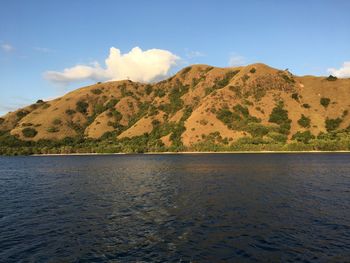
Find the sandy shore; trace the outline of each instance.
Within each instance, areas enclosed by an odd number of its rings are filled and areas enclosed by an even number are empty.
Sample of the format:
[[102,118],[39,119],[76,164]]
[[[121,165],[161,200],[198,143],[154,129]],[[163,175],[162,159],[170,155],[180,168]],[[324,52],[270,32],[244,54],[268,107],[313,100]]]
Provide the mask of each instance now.
[[219,152],[194,152],[190,151],[192,152],[158,152],[136,153],[81,153],[59,154],[34,154],[29,156],[82,156],[105,155],[180,155],[187,154],[189,155],[194,154],[192,155],[199,154],[302,154],[317,153],[315,154],[324,153],[328,153],[326,154],[332,153],[336,154],[337,153],[350,153],[350,151],[241,151]]

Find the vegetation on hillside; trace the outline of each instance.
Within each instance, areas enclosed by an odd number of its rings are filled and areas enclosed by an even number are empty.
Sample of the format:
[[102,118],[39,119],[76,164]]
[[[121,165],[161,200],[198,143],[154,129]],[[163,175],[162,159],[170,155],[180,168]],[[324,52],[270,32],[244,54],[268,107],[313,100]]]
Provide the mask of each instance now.
[[[223,69],[213,70],[213,67],[202,66],[192,66],[185,68],[173,77],[154,84],[144,84],[125,81],[107,84],[99,83],[80,90],[77,96],[65,96],[49,102],[38,100],[32,104],[0,118],[0,154],[7,155],[62,153],[124,153],[196,151],[259,151],[263,150],[280,151],[311,150],[350,150],[350,125],[347,106],[330,93],[317,89],[312,99],[309,94],[304,92],[298,78],[287,71],[280,71],[257,65],[246,69]],[[330,76],[326,78],[320,78],[318,84],[328,89],[332,85],[341,86],[343,81],[331,82],[338,78]],[[218,123],[226,125],[225,132],[218,130]],[[334,116],[334,111],[339,107],[339,114]]]
[[278,124],[280,128],[279,127],[279,131],[280,133],[288,135],[291,127],[291,121],[288,116],[288,111],[284,109],[284,105],[283,101],[279,101],[278,103],[273,109],[271,113],[269,118],[269,122]]
[[310,125],[311,121],[309,117],[306,117],[303,113],[298,121],[298,123],[301,127],[306,128],[310,128]]
[[330,103],[330,99],[328,98],[322,97],[320,100],[320,104],[325,108],[327,108]]

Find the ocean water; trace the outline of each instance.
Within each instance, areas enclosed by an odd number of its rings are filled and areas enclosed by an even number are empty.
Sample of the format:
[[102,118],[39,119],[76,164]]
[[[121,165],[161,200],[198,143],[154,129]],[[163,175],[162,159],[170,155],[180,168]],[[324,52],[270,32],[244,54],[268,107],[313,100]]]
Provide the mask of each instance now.
[[350,154],[198,154],[180,155],[126,155],[19,157],[0,157],[0,262],[350,262]]

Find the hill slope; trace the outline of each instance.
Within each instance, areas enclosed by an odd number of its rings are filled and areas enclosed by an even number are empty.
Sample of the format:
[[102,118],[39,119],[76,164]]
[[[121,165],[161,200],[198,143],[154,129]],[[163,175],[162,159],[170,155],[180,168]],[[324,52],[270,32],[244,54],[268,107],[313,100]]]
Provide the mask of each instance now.
[[194,65],[183,69],[171,78],[151,85],[133,82],[129,80],[100,83],[75,90],[57,99],[45,102],[41,101],[0,117],[0,154],[63,152],[111,152],[203,150],[290,150],[298,149],[332,150],[349,148],[350,106],[350,79],[341,79],[309,76],[299,77],[288,72],[272,68],[262,64],[254,64],[245,67],[227,68],[217,68],[205,65]]

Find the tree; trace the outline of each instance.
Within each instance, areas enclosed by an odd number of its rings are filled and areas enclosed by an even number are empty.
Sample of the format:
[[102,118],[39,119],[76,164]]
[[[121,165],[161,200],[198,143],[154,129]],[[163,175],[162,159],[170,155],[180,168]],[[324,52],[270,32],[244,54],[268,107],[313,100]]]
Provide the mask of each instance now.
[[306,144],[309,143],[310,140],[315,138],[315,136],[310,133],[312,132],[308,131],[302,132],[299,131],[292,136],[292,140],[297,140],[295,141],[301,142]]
[[336,81],[337,79],[338,78],[332,75],[329,75],[326,79],[326,80],[331,81]]
[[68,109],[65,111],[67,115],[72,115],[76,113],[76,111],[71,109]]
[[293,99],[299,102],[299,94],[297,93],[293,93],[291,96]]
[[320,99],[320,103],[323,107],[327,108],[330,102],[330,99],[328,98],[323,97]]
[[22,131],[22,135],[23,133],[24,137],[31,138],[35,137],[37,134],[38,133],[35,129],[27,127],[28,128],[24,128]]
[[298,123],[301,127],[308,128],[310,127],[310,118],[307,117],[303,114],[302,113],[300,120],[299,118]]
[[21,110],[17,112],[16,115],[19,121],[21,119],[29,113],[29,112],[25,110]]
[[86,114],[87,112],[88,106],[89,106],[87,102],[82,101],[78,101],[76,104],[76,110],[81,113]]
[[254,74],[256,71],[256,69],[254,67],[250,69],[250,73]]
[[271,113],[269,118],[269,122],[278,124],[280,127],[280,133],[287,134],[289,134],[289,132],[291,125],[290,126],[291,121],[288,117],[288,111],[284,109],[284,104],[281,100],[273,109]]
[[96,95],[98,95],[102,93],[102,90],[98,88],[96,89],[92,89],[91,92]]
[[328,132],[330,132],[336,130],[339,126],[342,121],[342,119],[338,117],[339,118],[333,119],[331,119],[327,118],[325,122],[326,128]]

